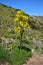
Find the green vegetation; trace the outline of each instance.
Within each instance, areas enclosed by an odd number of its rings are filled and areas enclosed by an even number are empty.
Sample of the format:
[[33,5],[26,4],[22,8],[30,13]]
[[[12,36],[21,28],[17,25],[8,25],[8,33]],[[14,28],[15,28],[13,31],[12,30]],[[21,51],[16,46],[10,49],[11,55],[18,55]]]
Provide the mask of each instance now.
[[19,48],[20,47],[16,45],[16,46],[13,45],[11,50],[11,46],[10,45],[10,50],[8,47],[7,50],[3,47],[5,46],[0,45],[0,62],[4,61],[8,61],[11,65],[15,65],[13,64],[17,65],[21,65],[25,62],[27,58],[32,56],[32,54],[31,50],[26,49],[26,51],[24,47],[22,49],[21,47]]
[[0,62],[4,61],[5,59],[6,61],[6,55],[7,57],[6,51],[2,45],[0,45]]
[[[16,65],[21,65],[25,62],[27,58],[32,56],[33,51],[31,50],[36,50],[34,51],[39,50],[36,52],[40,52],[38,53],[43,54],[43,23],[35,19],[29,15],[25,13],[21,13],[24,15],[22,16],[20,18],[20,14],[19,13],[20,20],[19,18],[20,22],[20,25],[19,24],[19,23],[15,24],[15,20],[18,20],[18,16],[17,18],[16,15],[18,11],[22,11],[23,10],[15,9],[11,7],[5,6],[7,5],[0,4],[0,62],[3,61],[7,61],[11,63],[9,64]],[[15,32],[20,32],[24,30],[26,32],[23,32],[22,38],[21,37],[20,33],[18,34],[17,34],[14,32],[15,30],[17,31]],[[20,39],[23,39],[22,40],[22,46],[20,47],[19,43],[20,45]],[[16,25],[17,27],[20,26],[20,27],[19,30],[19,31],[17,30],[19,29],[16,30],[15,27]],[[25,20],[26,20],[26,25],[24,25]],[[23,22],[21,22],[22,17],[23,17],[23,21],[22,19]],[[20,29],[20,28],[23,28],[21,30]],[[24,17],[27,16],[27,18]],[[27,19],[28,17],[28,20],[25,19]],[[29,29],[28,27],[29,24]],[[22,27],[23,26],[25,27]]]
[[40,49],[40,53],[43,54],[43,45]]
[[10,55],[10,59],[9,59],[12,65],[15,65],[13,64],[18,65],[22,65],[26,60],[26,59],[32,55],[31,51],[28,50],[28,53],[25,49],[21,49],[17,46],[15,46],[12,51],[12,54]]

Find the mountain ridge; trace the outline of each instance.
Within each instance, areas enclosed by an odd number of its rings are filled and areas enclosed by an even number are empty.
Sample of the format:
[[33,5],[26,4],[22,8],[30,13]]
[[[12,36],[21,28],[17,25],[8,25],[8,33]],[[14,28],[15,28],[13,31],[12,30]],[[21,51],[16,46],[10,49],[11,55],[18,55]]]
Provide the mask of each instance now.
[[43,23],[43,16],[32,16],[41,22]]

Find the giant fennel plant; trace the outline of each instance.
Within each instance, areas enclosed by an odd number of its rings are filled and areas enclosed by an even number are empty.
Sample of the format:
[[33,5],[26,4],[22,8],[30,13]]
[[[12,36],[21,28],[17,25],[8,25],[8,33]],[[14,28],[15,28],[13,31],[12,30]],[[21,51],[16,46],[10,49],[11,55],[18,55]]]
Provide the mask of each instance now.
[[17,11],[14,19],[14,31],[16,34],[20,34],[20,47],[22,44],[23,33],[25,32],[25,29],[29,29],[30,27],[28,23],[28,19],[30,18],[26,15],[25,16],[25,12],[21,10],[22,11]]

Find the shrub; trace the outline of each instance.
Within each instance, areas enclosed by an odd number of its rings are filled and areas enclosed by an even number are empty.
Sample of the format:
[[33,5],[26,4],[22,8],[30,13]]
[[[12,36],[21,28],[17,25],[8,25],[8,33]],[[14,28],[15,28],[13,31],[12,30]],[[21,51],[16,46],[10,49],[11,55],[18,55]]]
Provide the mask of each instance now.
[[5,60],[6,56],[6,52],[4,48],[4,46],[3,48],[0,44],[0,62],[4,60]]
[[9,61],[10,61],[12,65],[21,65],[25,62],[26,58],[32,56],[32,55],[31,51],[28,51],[28,52],[23,48],[24,49],[17,47],[19,46],[15,46],[12,51],[11,56],[10,54]]

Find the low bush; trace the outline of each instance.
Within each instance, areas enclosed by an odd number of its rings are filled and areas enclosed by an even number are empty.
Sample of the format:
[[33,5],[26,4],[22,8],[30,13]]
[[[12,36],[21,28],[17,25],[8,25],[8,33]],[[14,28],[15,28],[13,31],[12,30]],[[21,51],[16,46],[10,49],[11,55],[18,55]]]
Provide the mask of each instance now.
[[18,47],[19,46],[15,46],[12,50],[12,52],[9,58],[9,60],[11,63],[11,65],[22,65],[26,60],[26,58],[32,56],[32,55],[31,51],[24,50],[26,49],[24,47],[23,49]]
[[4,46],[3,48],[0,44],[0,62],[5,60],[6,58],[6,52],[4,48]]

